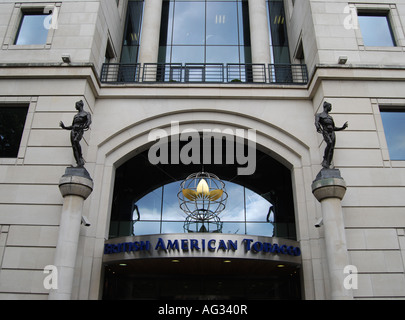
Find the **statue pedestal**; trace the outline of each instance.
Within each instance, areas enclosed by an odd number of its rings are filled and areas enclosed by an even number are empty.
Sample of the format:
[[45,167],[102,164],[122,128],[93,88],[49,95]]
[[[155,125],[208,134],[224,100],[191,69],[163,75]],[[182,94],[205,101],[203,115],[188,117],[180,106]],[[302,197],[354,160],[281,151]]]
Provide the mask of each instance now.
[[85,199],[91,194],[93,187],[93,182],[89,174],[85,168],[76,168],[70,167],[66,169],[65,174],[61,177],[59,185],[60,190],[64,199],[63,207],[62,211],[55,257],[54,265],[57,269],[58,288],[50,290],[49,300],[69,300],[71,297],[74,273],[80,230],[83,204]]
[[346,184],[344,180],[341,176],[339,170],[335,169],[322,169],[316,178],[312,185],[312,191],[314,195],[321,204],[326,248],[327,259],[330,282],[330,298],[334,300],[353,299],[353,291],[344,289],[344,280],[347,275],[344,274],[344,268],[349,264],[349,260],[346,241],[341,201],[345,195],[346,189]]

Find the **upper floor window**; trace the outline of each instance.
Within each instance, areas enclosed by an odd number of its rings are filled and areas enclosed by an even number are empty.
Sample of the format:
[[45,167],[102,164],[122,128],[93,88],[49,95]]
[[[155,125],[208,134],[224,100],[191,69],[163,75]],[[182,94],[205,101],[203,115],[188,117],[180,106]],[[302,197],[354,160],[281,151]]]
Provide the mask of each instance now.
[[279,0],[269,0],[267,2],[270,33],[270,41],[272,62],[276,64],[290,64],[290,55],[288,41],[286,22],[285,15],[285,11],[284,2]]
[[130,0],[128,3],[128,7],[127,14],[123,45],[121,59],[121,63],[137,63],[138,61],[141,30],[143,12],[143,8],[144,0]]
[[28,107],[22,106],[0,106],[0,157],[7,158],[17,158],[24,127],[27,114],[28,110]]
[[161,25],[160,40],[159,63],[250,63],[250,37],[248,3],[244,0],[214,1],[190,1],[168,0],[163,2],[162,19]]
[[363,40],[365,46],[384,47],[391,47],[396,46],[396,42],[393,33],[388,13],[386,12],[379,13],[371,12],[363,12],[359,11],[358,14],[358,20]]
[[15,45],[37,45],[46,44],[49,29],[45,28],[44,23],[45,19],[48,15],[40,11],[28,11],[23,13],[17,35],[15,39]]
[[380,111],[387,143],[391,161],[392,160],[405,160],[405,125],[404,127],[405,119],[405,111],[397,109],[384,109],[380,109]]

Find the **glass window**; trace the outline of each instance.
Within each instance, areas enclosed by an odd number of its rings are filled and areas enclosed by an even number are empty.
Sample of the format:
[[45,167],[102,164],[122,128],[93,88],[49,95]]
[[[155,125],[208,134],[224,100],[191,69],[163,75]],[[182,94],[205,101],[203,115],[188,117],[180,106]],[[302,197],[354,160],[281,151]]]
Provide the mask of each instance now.
[[24,127],[26,118],[28,110],[28,107],[14,107],[0,107],[0,157],[9,158],[17,158]]
[[364,45],[367,46],[396,46],[392,31],[389,19],[387,13],[379,14],[364,13],[358,12],[358,19],[363,39]]
[[37,45],[46,44],[48,33],[48,29],[45,28],[44,23],[47,14],[41,13],[29,12],[23,13],[23,15],[15,42],[16,45]]
[[244,0],[234,0],[222,1],[204,0],[198,1],[168,0],[163,2],[161,25],[159,59],[159,63],[250,63],[250,38],[248,8],[248,3]]
[[206,49],[206,63],[240,63],[240,59],[244,56],[240,53],[238,46],[207,46]]
[[200,62],[204,60],[204,47],[200,46],[173,46],[171,52],[171,63],[189,63]]
[[186,216],[184,212],[180,209],[177,194],[179,192],[179,188],[180,182],[174,182],[164,186],[163,205],[163,214],[162,218],[165,220],[177,221],[179,220],[183,221]]
[[286,23],[285,14],[284,2],[281,0],[271,0],[267,2],[268,6],[269,18],[269,22],[271,54],[272,58],[274,64],[290,64],[290,56],[288,42]]
[[139,200],[135,202],[132,213],[132,220],[161,220],[162,201],[163,187],[161,187],[149,193],[143,197]]
[[228,199],[225,210],[221,213],[220,217],[222,221],[238,221],[245,222],[245,208],[244,201],[245,197],[244,192],[244,187],[234,183],[230,182],[225,182],[226,188],[228,195]]
[[[177,195],[180,187],[180,182],[176,181],[162,186],[147,194],[133,204],[131,214],[132,220],[111,221],[110,236],[141,235],[165,233],[185,233],[186,214],[180,209],[179,202]],[[274,232],[274,211],[271,202],[266,197],[235,183],[224,181],[228,195],[228,199],[225,210],[219,214],[220,223],[222,227],[221,232],[226,233],[259,235],[268,236],[273,236]],[[213,222],[202,224],[203,223],[191,220],[190,230],[209,232],[213,232],[213,228],[217,230],[217,225]]]
[[405,119],[405,111],[393,110],[386,110],[382,109],[380,111],[388,147],[391,160],[405,160],[405,125],[404,127]]
[[204,45],[205,25],[205,3],[201,2],[176,2],[175,7],[173,21],[173,45]]
[[132,1],[134,0],[128,2],[127,18],[126,23],[124,34],[123,48],[122,50],[121,63],[137,63],[138,59],[140,41],[142,20],[143,10],[143,1]]
[[237,3],[227,2],[207,2],[207,16],[206,45],[238,45],[238,12]]

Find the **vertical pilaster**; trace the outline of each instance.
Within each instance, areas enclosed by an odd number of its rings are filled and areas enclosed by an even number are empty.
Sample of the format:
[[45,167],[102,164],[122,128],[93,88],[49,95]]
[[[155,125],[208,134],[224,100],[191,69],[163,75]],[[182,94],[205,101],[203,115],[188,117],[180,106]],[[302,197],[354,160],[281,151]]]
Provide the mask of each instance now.
[[162,0],[145,0],[143,19],[142,25],[141,38],[140,50],[139,57],[139,63],[143,64],[146,63],[157,63],[158,57],[159,46],[160,28],[161,20],[162,4]]
[[267,65],[271,63],[270,46],[270,39],[268,23],[268,16],[267,9],[266,0],[249,0],[249,17],[250,23],[251,45],[252,63],[263,63]]

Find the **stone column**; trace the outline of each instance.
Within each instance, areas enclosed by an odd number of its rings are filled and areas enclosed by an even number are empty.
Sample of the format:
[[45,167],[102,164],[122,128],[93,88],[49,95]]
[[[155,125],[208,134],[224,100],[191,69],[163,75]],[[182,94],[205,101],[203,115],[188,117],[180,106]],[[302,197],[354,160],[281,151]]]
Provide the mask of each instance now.
[[85,168],[75,168],[71,167],[66,169],[65,174],[61,177],[59,185],[60,190],[64,199],[59,231],[58,239],[55,256],[54,265],[57,271],[57,289],[51,289],[49,296],[49,300],[69,300],[71,297],[73,282],[75,265],[81,224],[83,203],[91,193],[93,188],[93,181]]
[[349,265],[349,261],[344,226],[343,215],[341,203],[346,191],[346,184],[344,180],[340,175],[340,171],[336,169],[322,169],[316,178],[312,185],[312,190],[314,195],[321,204],[326,248],[327,260],[329,272],[331,291],[331,299],[336,300],[342,300],[353,299],[353,292],[344,288],[344,280],[347,275],[344,274],[344,268]]
[[[251,46],[252,64],[265,64],[266,70],[267,75],[267,65],[271,64],[270,45],[270,36],[268,22],[268,11],[267,7],[266,0],[249,0],[248,4],[249,8],[250,33],[251,39]],[[254,77],[254,81],[261,81],[261,75],[257,74],[256,75],[253,69]]]
[[[159,46],[160,32],[161,18],[162,8],[162,0],[147,0],[143,3],[145,3],[143,18],[141,35],[141,39],[139,57],[139,62],[143,67],[145,63],[157,63],[158,61]],[[147,80],[156,80],[156,70],[149,70]]]

